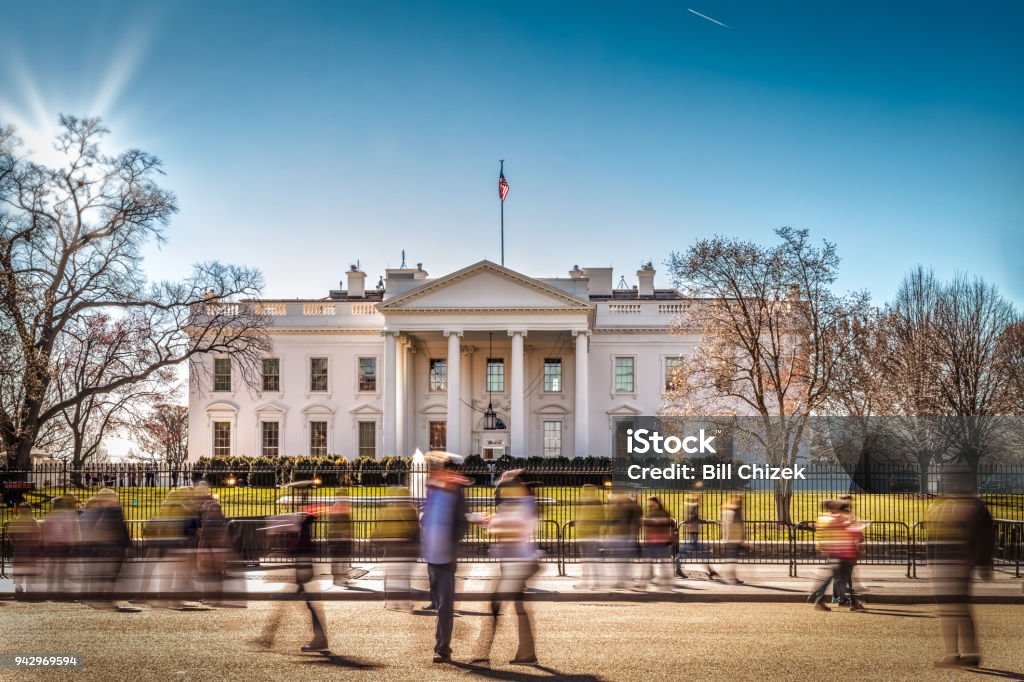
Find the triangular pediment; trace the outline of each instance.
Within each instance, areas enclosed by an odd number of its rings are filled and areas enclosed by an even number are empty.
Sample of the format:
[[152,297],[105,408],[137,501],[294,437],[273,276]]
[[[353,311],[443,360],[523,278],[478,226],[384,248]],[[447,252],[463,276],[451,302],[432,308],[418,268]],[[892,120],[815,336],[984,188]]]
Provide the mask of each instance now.
[[379,311],[387,313],[466,310],[530,310],[589,311],[594,307],[587,301],[582,300],[543,282],[485,260],[401,294],[376,306]]

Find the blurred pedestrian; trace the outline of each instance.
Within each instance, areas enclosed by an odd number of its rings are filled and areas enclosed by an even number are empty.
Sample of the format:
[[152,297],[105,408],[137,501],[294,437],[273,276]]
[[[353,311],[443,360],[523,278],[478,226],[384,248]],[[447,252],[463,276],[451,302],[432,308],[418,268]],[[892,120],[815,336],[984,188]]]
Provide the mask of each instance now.
[[638,585],[639,589],[646,589],[648,583],[653,583],[655,587],[666,590],[672,587],[672,561],[673,519],[658,497],[653,496],[648,499],[647,509],[642,519],[643,537],[642,551],[644,560]]
[[943,667],[978,667],[981,661],[979,645],[971,605],[971,579],[974,569],[985,579],[990,579],[992,572],[994,537],[993,519],[984,502],[976,495],[976,476],[967,467],[955,467],[945,472],[942,477],[943,491],[928,511],[926,528],[932,569],[933,587],[938,604],[938,613],[945,654],[935,665]]
[[745,536],[743,506],[743,496],[735,493],[722,507],[720,525],[722,541],[724,546],[724,558],[726,562],[728,575],[723,580],[731,584],[743,584],[738,577],[737,568],[738,559],[745,542]]
[[[416,506],[413,502],[408,488],[395,486],[387,489],[388,501],[379,514],[372,538],[381,551],[384,573],[385,608],[406,612],[412,612],[412,604],[409,599],[412,564],[418,555],[419,526]],[[400,595],[396,600],[393,595]]]
[[624,589],[632,583],[633,573],[632,568],[639,553],[639,534],[642,512],[639,506],[631,495],[623,491],[617,491],[609,495],[608,503],[605,507],[605,521],[604,546],[608,557],[609,583],[613,589]]
[[38,522],[33,516],[33,509],[31,504],[23,503],[18,506],[17,515],[7,523],[7,532],[13,551],[13,559],[12,566],[14,574],[14,584],[15,592],[27,592],[31,590],[31,585],[40,569],[40,561],[42,557],[42,531]]
[[592,590],[600,588],[601,578],[600,562],[601,556],[601,536],[605,512],[597,487],[591,484],[582,486],[580,498],[577,504],[575,522],[576,540],[582,566],[582,580],[577,589]]
[[[270,541],[273,547],[286,551],[295,566],[295,585],[298,593],[316,592],[309,586],[314,585],[315,575],[313,565],[315,550],[313,535],[317,517],[305,512],[273,516],[266,519],[267,526],[262,530],[274,539]],[[310,614],[313,637],[310,641],[300,647],[300,651],[318,653],[329,652],[326,618],[322,601],[308,599],[305,603]],[[286,606],[286,602],[279,602],[275,607],[260,636],[256,641],[260,645],[269,649],[272,645]]]
[[331,571],[334,585],[341,587],[347,586],[351,580],[351,563],[353,544],[353,524],[351,506],[346,488],[340,488],[338,492],[338,498],[330,507],[328,513],[327,534],[328,548],[331,559]]
[[[684,562],[696,559],[706,558],[704,550],[700,542],[700,534],[703,523],[699,510],[701,495],[689,493],[683,497],[682,512],[682,521],[679,525],[678,544],[678,551],[675,557],[675,575],[679,577],[686,577],[682,569]],[[710,579],[720,578],[719,574],[706,561],[705,570]]]
[[71,495],[61,495],[51,501],[51,510],[43,521],[42,538],[45,555],[47,591],[55,593],[68,592],[70,568],[76,558],[80,543],[79,517],[76,498]]
[[515,656],[509,663],[513,665],[538,666],[531,620],[522,600],[527,582],[538,571],[538,553],[532,541],[538,519],[535,499],[518,473],[506,478],[498,485],[499,501],[495,513],[483,521],[491,541],[489,554],[500,561],[500,574],[490,600],[490,616],[482,624],[475,656],[471,664],[489,667],[491,651],[503,599],[512,601],[517,619],[518,644]]
[[432,600],[437,608],[437,621],[433,663],[451,663],[451,640],[454,621],[454,603],[457,545],[467,530],[466,507],[463,489],[470,481],[451,469],[450,459],[428,454],[427,462],[429,471],[421,524],[422,558],[428,566],[428,575]]
[[227,590],[227,572],[233,560],[238,559],[229,533],[228,522],[217,498],[205,483],[196,485],[199,522],[197,534],[196,566],[200,592],[213,596],[212,605],[234,607],[246,605],[223,600]]
[[[113,591],[118,579],[125,556],[130,544],[130,537],[124,521],[122,509],[115,491],[109,488],[103,488],[86,503],[80,521],[83,550],[83,571],[85,579],[84,592],[102,595]],[[113,603],[101,600],[93,605],[113,609]]]
[[819,553],[828,561],[829,573],[819,584],[811,594],[810,598],[816,610],[825,611],[831,610],[824,602],[824,594],[832,584],[837,603],[849,603],[852,611],[859,611],[865,609],[855,595],[848,593],[848,586],[852,584],[852,576],[859,549],[862,527],[844,512],[843,505],[839,500],[825,500],[822,505],[822,512],[816,521],[815,530]]

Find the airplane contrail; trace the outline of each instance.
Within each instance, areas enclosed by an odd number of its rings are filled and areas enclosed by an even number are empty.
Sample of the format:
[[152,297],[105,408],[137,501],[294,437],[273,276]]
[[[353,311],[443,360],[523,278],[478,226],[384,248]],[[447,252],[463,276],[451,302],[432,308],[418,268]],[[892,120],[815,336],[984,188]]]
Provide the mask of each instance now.
[[726,28],[731,28],[722,22],[694,10],[695,9],[688,8],[688,11],[704,19]]

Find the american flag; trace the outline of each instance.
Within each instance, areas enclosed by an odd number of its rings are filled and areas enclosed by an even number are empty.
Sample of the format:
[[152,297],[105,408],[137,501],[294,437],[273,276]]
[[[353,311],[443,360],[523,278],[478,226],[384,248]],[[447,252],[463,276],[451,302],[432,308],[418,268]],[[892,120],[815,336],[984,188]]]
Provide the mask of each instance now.
[[501,171],[498,183],[498,190],[501,202],[504,202],[509,192],[509,185],[506,180],[502,172]]

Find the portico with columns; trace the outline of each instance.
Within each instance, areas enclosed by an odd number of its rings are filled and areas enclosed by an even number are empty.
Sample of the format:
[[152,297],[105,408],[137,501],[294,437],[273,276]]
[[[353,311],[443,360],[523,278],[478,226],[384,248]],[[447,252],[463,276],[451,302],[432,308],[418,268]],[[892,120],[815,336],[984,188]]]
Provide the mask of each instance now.
[[[383,361],[383,448],[385,452],[442,447],[456,453],[504,452],[518,457],[544,452],[544,429],[557,434],[564,454],[588,455],[588,342],[594,306],[588,301],[485,261],[391,298],[376,306],[384,318],[385,351]],[[444,358],[444,391],[432,384],[431,361]],[[416,399],[406,405],[416,412],[404,418],[400,395],[411,395]],[[411,348],[412,361],[400,362],[399,347]],[[495,411],[495,424],[488,425],[485,418],[489,405]]]

